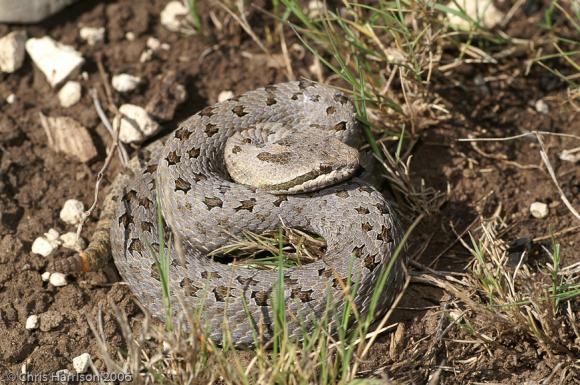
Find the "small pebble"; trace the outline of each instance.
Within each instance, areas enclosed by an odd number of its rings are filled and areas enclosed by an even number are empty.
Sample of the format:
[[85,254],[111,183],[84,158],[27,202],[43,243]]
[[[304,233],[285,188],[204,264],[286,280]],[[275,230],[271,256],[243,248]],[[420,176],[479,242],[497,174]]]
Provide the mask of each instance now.
[[188,15],[188,10],[182,1],[170,1],[161,12],[160,17],[161,24],[171,31],[176,32],[180,30],[182,26],[182,19]]
[[73,366],[74,370],[78,373],[84,373],[88,370],[91,359],[89,353],[82,353],[82,354],[74,358],[73,359]]
[[534,106],[535,106],[536,111],[543,114],[548,114],[549,112],[549,108],[546,102],[545,102],[541,99],[540,99],[536,101]]
[[22,66],[25,54],[25,45],[27,36],[25,31],[14,31],[1,38],[0,39],[0,72],[12,73],[18,70]]
[[58,96],[61,106],[66,108],[70,107],[75,104],[80,100],[81,96],[81,86],[79,82],[75,81],[67,81],[58,93]]
[[171,46],[167,43],[162,43],[160,47],[161,49],[166,51],[170,50]]
[[141,77],[134,76],[124,73],[117,75],[113,76],[112,80],[112,84],[113,88],[119,92],[123,93],[132,91],[138,86],[141,81]]
[[63,207],[60,212],[60,219],[66,223],[74,225],[77,225],[82,222],[83,218],[84,208],[84,204],[76,199],[69,199],[64,203]]
[[62,242],[63,247],[78,251],[82,251],[86,246],[86,241],[82,238],[77,238],[77,236],[76,232],[69,232],[60,236],[60,239]]
[[125,34],[125,38],[129,41],[134,41],[136,37],[134,33],[132,32],[128,32]]
[[[130,104],[124,104],[119,109],[119,110],[123,116],[120,123],[119,139],[125,143],[129,143],[140,142],[158,132],[160,127],[149,115],[142,107]],[[115,118],[115,126],[119,123],[117,118]]]
[[[457,13],[448,12],[447,17],[452,27],[463,30],[468,30],[474,26],[473,20],[479,21],[479,25],[490,29],[498,25],[505,17],[505,13],[495,7],[492,0],[460,0],[458,1],[451,1],[447,3],[447,7],[457,12]],[[461,14],[466,14],[471,20],[467,20]]]
[[226,100],[230,99],[234,97],[234,93],[232,91],[228,90],[225,90],[221,92],[220,93],[218,96],[218,102],[222,102]]
[[49,232],[45,233],[44,236],[36,238],[33,242],[31,249],[33,253],[41,255],[45,257],[51,254],[54,250],[60,246],[59,233],[55,230],[50,228]]
[[47,271],[48,272],[44,272],[41,276],[42,281],[46,282],[49,281],[49,280],[51,273]]
[[56,287],[61,287],[67,285],[68,282],[67,282],[65,274],[57,272],[53,272],[55,273],[50,274],[49,281],[50,284]]
[[153,56],[153,50],[149,49],[145,49],[147,50],[143,51],[139,59],[142,64],[151,60]]
[[29,330],[37,329],[39,325],[39,318],[38,316],[33,314],[34,315],[30,315],[26,320],[25,327],[28,331]]
[[8,95],[6,99],[6,101],[8,104],[12,104],[14,103],[16,99],[16,95],[13,93],[9,95]]
[[533,217],[540,219],[547,217],[549,210],[548,205],[542,202],[535,202],[531,204],[530,208],[530,212]]
[[161,44],[159,40],[157,38],[153,37],[149,37],[147,40],[146,44],[148,48],[149,48],[152,50],[156,50],[160,48]]
[[103,27],[96,28],[92,27],[82,27],[79,32],[81,39],[87,42],[91,46],[104,41],[105,32],[105,28]]
[[564,150],[558,154],[559,158],[564,161],[568,162],[575,163],[580,161],[580,147],[579,147],[568,150]]

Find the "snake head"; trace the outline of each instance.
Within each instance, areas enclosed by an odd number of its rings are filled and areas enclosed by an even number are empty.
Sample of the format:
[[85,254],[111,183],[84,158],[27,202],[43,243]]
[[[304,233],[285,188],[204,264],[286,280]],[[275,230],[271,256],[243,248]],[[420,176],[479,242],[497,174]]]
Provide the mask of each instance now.
[[331,131],[309,127],[299,127],[287,128],[278,123],[262,123],[237,132],[226,141],[224,156],[226,167],[231,177],[235,182],[263,190],[275,194],[294,194],[318,190],[340,182],[352,176],[359,166],[359,152],[336,138]]

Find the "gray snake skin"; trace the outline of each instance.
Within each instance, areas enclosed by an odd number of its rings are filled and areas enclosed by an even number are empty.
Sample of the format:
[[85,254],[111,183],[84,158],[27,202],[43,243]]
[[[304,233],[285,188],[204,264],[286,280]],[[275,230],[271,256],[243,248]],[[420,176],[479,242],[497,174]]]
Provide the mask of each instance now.
[[[349,277],[360,285],[353,301],[361,314],[366,315],[377,279],[388,263],[401,236],[392,208],[378,190],[357,177],[307,193],[284,194],[277,183],[276,194],[234,182],[226,169],[224,152],[229,138],[250,128],[254,130],[264,126],[270,136],[279,127],[284,127],[289,138],[296,132],[321,131],[355,148],[362,136],[354,117],[353,105],[343,94],[329,87],[307,81],[278,84],[255,90],[204,109],[182,123],[165,143],[151,148],[145,161],[133,162],[133,177],[122,186],[111,222],[111,249],[118,271],[139,300],[156,317],[164,319],[165,313],[160,280],[151,251],[159,248],[155,202],[159,200],[166,225],[181,239],[184,258],[180,258],[172,246],[170,273],[171,302],[176,312],[183,304],[188,311],[201,308],[202,323],[213,339],[220,342],[225,318],[234,343],[238,345],[253,345],[255,332],[261,331],[265,338],[272,337],[273,319],[271,296],[279,275],[277,270],[260,270],[240,265],[219,263],[207,255],[211,251],[233,242],[235,235],[247,230],[257,233],[279,228],[281,223],[321,235],[327,242],[327,253],[318,261],[284,270],[284,294],[291,337],[299,337],[324,315],[330,298],[333,307],[339,311],[345,307],[343,288]],[[380,299],[379,308],[388,308],[400,290],[403,278],[400,260],[395,264]],[[316,141],[308,149],[327,156],[327,143]],[[285,163],[289,159],[282,157],[262,157],[268,163]],[[256,172],[252,178],[267,178],[266,172]],[[290,171],[298,160],[291,160]],[[313,190],[319,186],[309,186],[304,190]]]

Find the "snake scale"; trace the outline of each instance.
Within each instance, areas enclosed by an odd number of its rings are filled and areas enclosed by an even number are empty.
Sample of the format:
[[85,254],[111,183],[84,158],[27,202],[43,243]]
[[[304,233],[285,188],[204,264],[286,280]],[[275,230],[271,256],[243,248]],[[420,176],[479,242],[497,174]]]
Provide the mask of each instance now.
[[[157,143],[149,147],[145,156],[132,162],[132,176],[119,177],[113,184],[112,214],[105,223],[110,227],[110,241],[113,258],[119,272],[137,298],[156,317],[165,319],[165,311],[160,280],[152,251],[159,248],[156,209],[159,200],[166,226],[181,239],[183,259],[171,246],[170,285],[173,308],[201,309],[202,322],[212,338],[220,341],[225,319],[233,340],[238,345],[253,344],[255,331],[260,330],[264,337],[271,337],[273,327],[272,294],[280,272],[221,263],[208,256],[211,251],[230,243],[245,229],[257,233],[279,228],[281,224],[315,233],[325,238],[328,246],[325,255],[314,262],[283,270],[285,304],[290,336],[298,337],[324,315],[330,298],[334,308],[340,312],[345,306],[344,287],[349,278],[359,286],[353,300],[361,315],[367,313],[378,278],[389,262],[401,236],[395,215],[388,201],[372,185],[352,175],[358,167],[358,151],[354,150],[362,137],[351,101],[341,93],[327,86],[304,80],[267,86],[203,109],[180,124],[163,145]],[[390,307],[401,287],[403,275],[400,265],[396,262],[380,296],[379,308]]]

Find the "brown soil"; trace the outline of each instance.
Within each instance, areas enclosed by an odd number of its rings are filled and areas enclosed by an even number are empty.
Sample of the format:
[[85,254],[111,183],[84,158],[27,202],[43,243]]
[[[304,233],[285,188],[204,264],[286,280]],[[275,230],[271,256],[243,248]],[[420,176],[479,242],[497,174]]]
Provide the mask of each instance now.
[[[209,37],[190,36],[169,32],[158,23],[164,0],[134,2],[127,0],[102,3],[82,2],[37,26],[0,26],[0,37],[13,30],[24,29],[33,37],[48,35],[81,51],[87,61],[83,68],[89,78],[83,81],[83,96],[79,103],[68,109],[60,107],[56,94],[28,58],[16,74],[0,74],[0,372],[20,372],[23,363],[30,372],[49,372],[72,367],[72,358],[88,351],[99,369],[104,367],[88,322],[94,322],[100,307],[104,310],[104,332],[112,347],[123,347],[121,333],[109,310],[111,303],[121,307],[131,318],[139,319],[142,314],[125,285],[115,282],[115,275],[98,272],[69,276],[70,284],[58,289],[40,279],[50,262],[71,254],[62,248],[48,259],[30,252],[32,241],[53,227],[61,233],[75,230],[59,220],[59,211],[66,199],[75,198],[91,205],[96,175],[103,163],[110,138],[97,116],[88,89],[98,88],[102,103],[106,103],[96,62],[99,54],[109,74],[125,72],[140,76],[145,80],[138,90],[125,96],[115,95],[117,105],[126,102],[144,106],[160,91],[157,79],[173,69],[189,94],[170,120],[162,124],[167,133],[180,121],[205,106],[214,103],[222,89],[238,93],[271,83],[286,81],[284,67],[268,62],[254,42],[231,19]],[[561,200],[546,170],[541,165],[537,142],[526,138],[507,142],[479,143],[480,153],[468,143],[455,141],[470,135],[506,137],[531,129],[580,134],[580,118],[565,101],[565,84],[536,65],[525,75],[525,58],[511,57],[497,64],[463,64],[445,75],[447,79],[434,79],[433,89],[442,99],[452,117],[425,129],[414,151],[413,177],[441,190],[450,189],[450,197],[426,228],[437,229],[421,262],[427,264],[456,240],[450,224],[460,233],[480,214],[489,215],[499,206],[510,224],[504,240],[543,236],[578,224]],[[444,372],[442,383],[466,383],[473,380],[515,383],[547,377],[556,363],[548,357],[539,357],[532,351],[500,345],[464,372]],[[37,113],[53,116],[72,116],[89,129],[100,155],[88,165],[51,151]],[[395,318],[405,323],[407,331],[400,346],[432,334],[437,326],[445,294],[416,283],[411,286]],[[546,147],[562,188],[575,207],[580,207],[580,177],[577,165],[559,160],[555,154],[575,143],[558,137],[546,137]],[[366,373],[389,374],[387,366],[399,357],[389,352],[390,336],[379,342],[364,369]],[[562,246],[563,266],[579,261],[580,232],[572,231],[557,237]],[[434,266],[440,270],[462,270],[469,257],[464,249],[454,246]],[[417,371],[426,375],[438,365],[462,367],[462,349],[450,350],[438,345],[436,356],[446,355],[446,363],[434,359],[431,369],[418,362]],[[79,39],[79,25],[106,27],[106,43],[91,47]],[[150,35],[171,46],[170,50],[158,50],[150,61],[141,64],[139,58]],[[295,75],[313,78],[308,69],[311,59],[291,50]],[[535,200],[550,204],[550,214],[546,219],[531,218],[528,206]],[[41,328],[31,331],[23,328],[29,314],[40,314]],[[534,27],[531,20],[523,16],[513,22],[522,32]],[[550,107],[547,115],[533,109],[537,99],[543,99]],[[267,17],[254,13],[251,22],[257,26],[267,23]],[[85,238],[92,231],[96,220],[96,212],[84,229]],[[535,244],[532,263],[546,260]],[[106,176],[110,180],[119,167],[116,157]],[[3,101],[13,92],[17,101],[11,105]],[[125,32],[135,33],[135,41],[125,40]],[[218,18],[226,16],[222,11],[215,11]],[[416,235],[415,242],[428,241]],[[279,51],[278,45],[270,47],[274,53]]]

